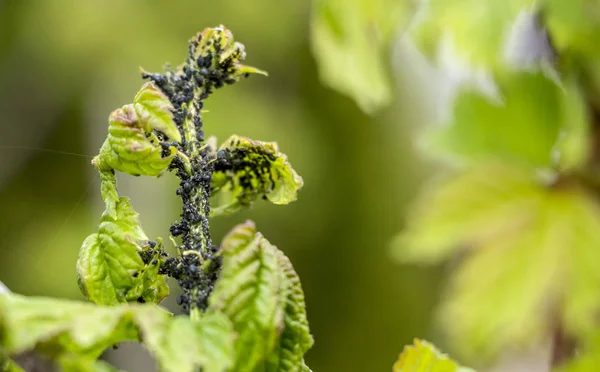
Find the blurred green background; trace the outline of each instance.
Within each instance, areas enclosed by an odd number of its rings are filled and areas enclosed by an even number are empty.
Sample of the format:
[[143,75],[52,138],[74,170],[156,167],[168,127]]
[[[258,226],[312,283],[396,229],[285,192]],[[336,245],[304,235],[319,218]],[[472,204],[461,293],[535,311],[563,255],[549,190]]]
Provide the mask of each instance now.
[[[247,63],[269,71],[269,78],[255,77],[219,91],[206,102],[205,131],[222,139],[234,133],[260,140],[277,141],[305,182],[298,201],[284,208],[263,203],[240,215],[212,220],[212,229],[216,242],[235,224],[252,217],[267,238],[288,254],[300,274],[306,295],[310,323],[316,343],[307,356],[307,363],[314,371],[389,371],[401,348],[415,337],[436,338],[430,323],[441,280],[441,269],[401,266],[389,258],[388,242],[402,227],[406,206],[431,168],[415,152],[410,133],[424,122],[429,109],[419,102],[418,77],[406,70],[410,64],[396,60],[393,64],[406,67],[397,74],[395,104],[372,117],[365,116],[352,101],[321,85],[309,43],[309,0],[198,1],[50,0],[0,0],[0,206],[0,280],[17,293],[82,299],[76,283],[75,263],[82,240],[95,231],[102,211],[98,179],[90,162],[106,136],[108,113],[130,101],[142,82],[137,67],[158,71],[166,61],[176,65],[186,57],[188,39],[203,28],[225,24],[248,51]],[[158,179],[119,177],[120,193],[131,197],[148,236],[168,237],[168,226],[178,217],[180,204],[175,194],[175,178],[168,174]],[[148,371],[152,363],[139,351],[125,346],[106,357],[129,371]],[[165,305],[176,311],[172,298]],[[45,150],[75,153],[70,155]]]

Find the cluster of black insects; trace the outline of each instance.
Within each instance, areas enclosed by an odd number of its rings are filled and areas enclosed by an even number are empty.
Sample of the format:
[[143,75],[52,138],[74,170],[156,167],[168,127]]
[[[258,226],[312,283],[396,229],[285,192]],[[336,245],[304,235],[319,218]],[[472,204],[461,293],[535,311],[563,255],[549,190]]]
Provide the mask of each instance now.
[[[250,190],[254,192],[261,190],[263,191],[263,198],[266,198],[265,191],[275,186],[275,182],[272,171],[272,162],[276,160],[275,155],[258,146],[248,147],[240,147],[240,139],[236,143],[230,142],[231,149],[225,150],[221,150],[216,154],[219,161],[214,163],[214,170],[236,174],[240,185],[245,191]],[[254,199],[252,195],[245,194],[238,197],[238,202],[245,206],[249,206]],[[258,180],[262,187],[257,188],[252,184],[253,180]],[[266,185],[266,179],[270,181]]]
[[[170,147],[174,146],[189,158],[191,166],[191,175],[185,170],[183,161],[176,156],[168,168],[181,178],[177,194],[182,200],[183,207],[180,221],[173,223],[169,230],[173,237],[181,236],[182,244],[178,247],[182,256],[162,259],[159,274],[165,274],[176,279],[183,292],[178,299],[178,303],[185,314],[194,308],[205,309],[207,305],[207,300],[216,282],[221,265],[221,258],[215,254],[217,250],[210,237],[208,217],[210,213],[211,177],[216,166],[224,167],[228,156],[217,157],[214,152],[201,147],[204,140],[203,122],[200,115],[204,101],[213,91],[227,84],[235,83],[236,64],[241,57],[242,50],[237,50],[221,63],[223,30],[214,34],[203,46],[202,51],[198,48],[202,40],[201,33],[191,40],[189,48],[189,56],[182,67],[175,72],[167,68],[164,74],[143,72],[142,77],[150,80],[167,96],[174,108],[173,112],[175,124],[182,134],[183,139],[181,143],[167,142],[164,137],[160,138],[164,156],[168,156]],[[184,122],[188,118],[192,120],[196,134],[195,140],[184,139]]]

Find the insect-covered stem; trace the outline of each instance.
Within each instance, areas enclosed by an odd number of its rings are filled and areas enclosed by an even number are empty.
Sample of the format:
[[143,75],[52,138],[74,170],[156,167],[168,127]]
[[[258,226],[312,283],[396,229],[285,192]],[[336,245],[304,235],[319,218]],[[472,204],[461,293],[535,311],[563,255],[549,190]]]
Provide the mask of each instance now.
[[183,138],[181,143],[162,142],[165,148],[175,145],[179,153],[170,166],[180,180],[177,195],[182,199],[182,211],[180,220],[172,224],[170,230],[172,237],[180,237],[182,243],[178,245],[179,256],[167,260],[161,269],[164,273],[176,278],[183,291],[178,301],[184,313],[202,311],[207,307],[207,300],[217,278],[221,262],[211,238],[209,225],[211,184],[216,149],[204,145],[205,140],[201,115],[205,99],[216,89],[228,84],[232,84],[253,70],[238,64],[244,56],[243,45],[234,43],[230,31],[222,27],[207,29],[200,33],[190,41],[189,55],[184,64],[174,71],[168,69],[164,74],[148,73],[144,72],[143,77],[151,80],[164,92],[174,107],[174,120]]

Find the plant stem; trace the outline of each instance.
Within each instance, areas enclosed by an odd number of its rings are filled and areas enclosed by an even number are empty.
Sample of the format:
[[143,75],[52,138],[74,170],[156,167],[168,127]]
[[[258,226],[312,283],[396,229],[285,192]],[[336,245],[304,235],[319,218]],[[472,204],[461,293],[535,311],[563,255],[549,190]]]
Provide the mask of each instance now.
[[196,321],[200,320],[202,312],[201,311],[199,308],[195,308],[190,310],[190,318],[192,321]]
[[[144,77],[154,81],[168,97],[174,108],[174,119],[183,137],[182,142],[175,144],[178,149],[178,155],[172,162],[170,167],[180,179],[178,194],[182,201],[181,220],[172,224],[170,230],[172,237],[181,237],[181,243],[178,247],[179,255],[176,259],[166,260],[163,271],[177,280],[183,292],[178,300],[183,312],[196,314],[197,309],[204,310],[207,306],[207,299],[214,285],[220,266],[220,260],[213,258],[215,248],[212,244],[209,225],[211,181],[211,177],[214,167],[211,161],[212,156],[203,145],[204,139],[203,125],[200,115],[204,101],[212,91],[215,83],[207,75],[215,70],[206,66],[204,61],[219,60],[211,55],[198,56],[201,51],[197,47],[203,37],[199,35],[191,41],[190,54],[183,65],[176,71],[168,71],[164,74],[145,74]],[[207,259],[211,264],[206,266]]]
[[576,349],[576,344],[574,340],[567,335],[562,327],[558,326],[555,330],[552,340],[551,365],[552,371],[554,368],[562,365],[573,357]]
[[[215,89],[235,83],[241,76],[246,77],[249,73],[239,74],[239,61],[245,57],[242,44],[234,43],[231,32],[222,27],[211,29],[207,29],[190,40],[189,54],[184,63],[176,71],[168,70],[163,74],[143,72],[143,77],[152,80],[169,99],[173,107],[173,118],[183,138],[181,143],[161,142],[165,149],[175,145],[179,153],[170,165],[180,179],[180,188],[176,191],[183,201],[181,220],[172,224],[170,231],[173,237],[181,237],[182,244],[178,245],[179,254],[178,258],[169,258],[161,266],[162,273],[177,279],[183,293],[178,300],[184,313],[203,311],[208,306],[207,301],[217,279],[222,260],[216,255],[217,249],[212,243],[209,226],[211,182],[217,150],[204,145],[203,123],[201,117],[204,101]],[[199,254],[189,254],[194,251]]]

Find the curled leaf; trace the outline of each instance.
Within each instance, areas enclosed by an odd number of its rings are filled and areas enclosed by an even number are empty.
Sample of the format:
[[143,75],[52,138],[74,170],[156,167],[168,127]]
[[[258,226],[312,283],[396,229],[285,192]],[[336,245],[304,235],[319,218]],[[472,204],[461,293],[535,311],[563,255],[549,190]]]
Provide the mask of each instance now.
[[140,255],[142,253],[159,252],[160,248],[152,247],[139,224],[137,213],[132,209],[127,198],[120,198],[116,205],[114,218],[107,210],[102,217],[98,232],[89,236],[84,242],[80,251],[77,266],[78,277],[80,286],[83,292],[89,300],[101,305],[111,305],[131,301],[141,301],[158,303],[168,295],[168,288],[164,276],[158,274],[158,268],[160,264],[159,253],[154,253],[145,264]]
[[[138,110],[144,117],[144,121],[141,121],[133,105],[127,105],[112,112],[109,118],[109,134],[100,150],[99,155],[94,158],[92,162],[100,171],[106,171],[115,170],[133,175],[158,176],[166,169],[175,155],[176,151],[175,147],[163,149],[157,136],[152,132],[147,130],[150,124],[155,125],[162,122],[160,116],[153,117],[156,101],[140,99],[144,104],[138,103]],[[148,96],[151,92],[146,92],[142,96]],[[169,127],[163,129],[169,130]]]
[[214,215],[229,214],[250,206],[261,196],[276,204],[287,204],[296,200],[298,191],[303,185],[303,180],[290,165],[286,155],[280,152],[275,142],[261,142],[233,135],[222,144],[217,154],[217,161],[212,178],[212,192],[217,198],[216,206],[210,211]]
[[[222,25],[214,28],[207,28],[197,35],[191,44],[195,46],[192,51],[193,57],[202,63],[206,67],[217,67],[225,72],[229,78],[236,80],[248,74],[256,74],[267,75],[266,72],[253,67],[242,65],[241,62],[245,59],[246,55],[244,45],[238,42],[235,42],[231,31]],[[218,56],[216,59],[208,56]]]
[[176,142],[181,142],[181,134],[175,124],[172,111],[173,107],[167,96],[151,82],[145,83],[134,98],[133,104],[141,125],[147,134],[153,130],[157,130],[163,133]]

